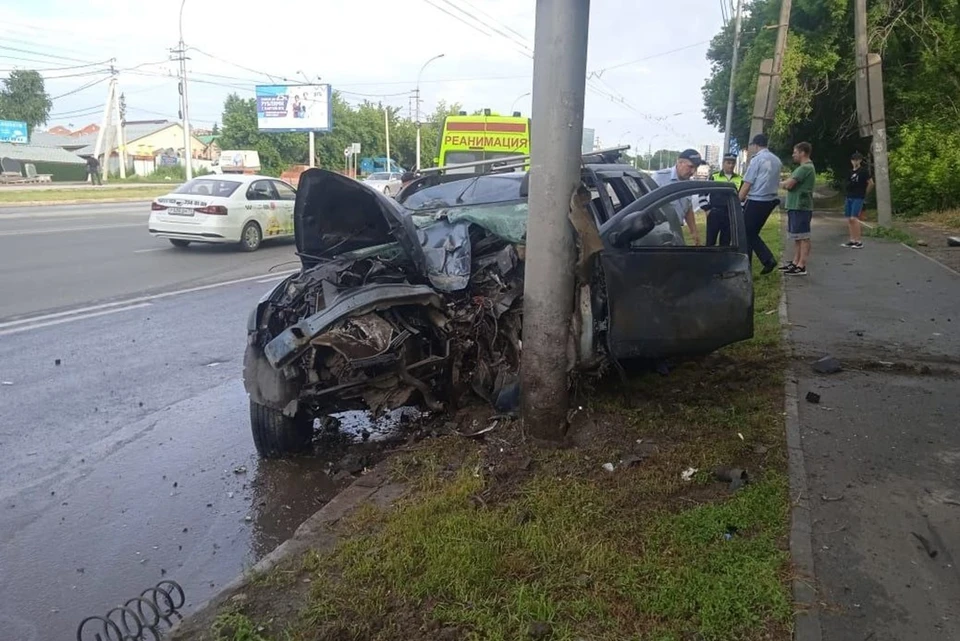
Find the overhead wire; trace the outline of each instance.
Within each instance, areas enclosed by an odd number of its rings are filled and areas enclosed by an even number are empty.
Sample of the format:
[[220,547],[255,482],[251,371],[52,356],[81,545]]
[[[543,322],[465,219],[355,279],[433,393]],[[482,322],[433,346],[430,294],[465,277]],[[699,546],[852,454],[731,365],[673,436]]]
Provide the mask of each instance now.
[[47,58],[62,60],[69,62],[80,63],[91,63],[91,61],[70,57],[63,56],[19,48],[17,47],[11,47],[4,45],[0,45],[0,49],[10,51],[32,55],[41,56]]
[[50,98],[51,101],[55,100],[71,95],[78,93],[110,79],[110,75],[105,77],[86,84],[67,92]]

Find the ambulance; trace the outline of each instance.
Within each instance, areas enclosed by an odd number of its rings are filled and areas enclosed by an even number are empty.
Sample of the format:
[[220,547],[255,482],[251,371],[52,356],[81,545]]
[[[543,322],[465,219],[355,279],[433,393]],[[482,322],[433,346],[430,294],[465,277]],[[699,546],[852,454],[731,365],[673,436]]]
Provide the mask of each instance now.
[[[528,156],[530,152],[530,118],[521,117],[520,112],[514,112],[512,116],[502,116],[485,109],[482,115],[468,116],[463,110],[457,115],[447,116],[444,120],[441,132],[438,157],[434,159],[438,167],[518,156]],[[467,167],[450,170],[446,173],[472,173],[492,169],[488,167]]]

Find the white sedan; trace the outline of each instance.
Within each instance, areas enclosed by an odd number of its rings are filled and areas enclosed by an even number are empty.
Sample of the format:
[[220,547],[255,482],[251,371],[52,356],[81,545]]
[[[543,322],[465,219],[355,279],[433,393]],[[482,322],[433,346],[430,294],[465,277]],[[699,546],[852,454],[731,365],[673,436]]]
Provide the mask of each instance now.
[[403,174],[395,173],[380,172],[371,174],[363,180],[364,183],[377,190],[389,197],[394,196],[399,192],[403,184],[401,178]]
[[247,251],[256,251],[264,239],[294,236],[293,216],[296,192],[289,184],[274,178],[256,175],[210,175],[196,178],[181,185],[170,194],[156,198],[152,203],[148,231],[154,236],[168,239],[176,247],[187,247],[191,242],[204,243],[239,243],[241,248]]

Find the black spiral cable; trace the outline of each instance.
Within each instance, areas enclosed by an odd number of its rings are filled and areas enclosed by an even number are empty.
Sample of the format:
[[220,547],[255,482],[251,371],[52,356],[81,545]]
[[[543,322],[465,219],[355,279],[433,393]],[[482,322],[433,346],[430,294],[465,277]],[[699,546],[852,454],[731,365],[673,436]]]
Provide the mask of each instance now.
[[143,591],[140,595],[129,600],[121,606],[115,607],[104,616],[92,616],[85,619],[80,623],[77,633],[77,641],[145,641],[149,639],[159,641],[161,637],[161,623],[168,628],[173,626],[172,616],[182,620],[179,610],[185,605],[185,596],[182,587],[174,581],[166,580]]

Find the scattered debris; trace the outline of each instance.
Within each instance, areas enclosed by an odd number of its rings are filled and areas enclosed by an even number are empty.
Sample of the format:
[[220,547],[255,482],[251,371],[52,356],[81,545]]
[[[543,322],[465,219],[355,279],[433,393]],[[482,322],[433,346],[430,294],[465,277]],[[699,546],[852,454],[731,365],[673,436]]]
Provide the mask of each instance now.
[[685,470],[680,475],[682,480],[687,482],[691,481],[694,475],[699,469],[690,467]]
[[742,433],[740,432],[737,433],[737,434],[741,441],[745,441],[745,439]]
[[227,493],[228,498],[231,499],[233,498],[235,494],[232,491]]
[[823,502],[836,502],[844,500],[844,495],[842,494],[838,496],[832,497],[824,494],[820,497]]
[[918,246],[923,247],[927,247],[928,245],[927,241],[923,239],[917,239],[917,241],[916,242]]
[[817,404],[820,402],[821,398],[820,394],[810,391],[806,395],[806,401],[810,403]]
[[610,473],[614,472],[615,468],[614,464],[609,462],[602,464],[602,469],[607,472]]
[[947,245],[951,247],[960,247],[960,237],[953,236],[947,238]]
[[733,525],[727,525],[726,529],[723,535],[724,540],[728,541],[732,540],[734,536],[738,534],[739,528]]
[[956,506],[960,506],[960,501],[959,501],[947,498],[949,499],[943,499],[943,503]]
[[886,361],[878,361],[878,364],[885,367],[892,367],[896,364],[894,362]]
[[246,516],[245,517],[245,521],[250,522],[253,520],[252,516],[248,515]]
[[0,381],[0,385],[7,386],[11,386],[15,384],[11,381],[2,381],[1,383]]
[[864,335],[864,332],[859,330],[855,332],[856,336],[861,337],[865,336]]
[[245,474],[247,472],[247,468],[242,465],[237,467],[233,470],[234,474],[241,475],[241,474]]
[[769,447],[765,445],[759,444],[754,447],[754,452],[759,455],[764,455],[769,451]]
[[735,491],[749,483],[749,476],[746,470],[739,468],[716,468],[713,473],[715,478],[720,481],[728,482],[731,491]]
[[937,556],[938,552],[932,545],[928,539],[922,535],[915,532],[911,532],[912,535],[919,540],[925,551],[931,559]]
[[638,455],[632,454],[624,457],[620,460],[620,467],[625,468],[629,468],[639,464],[643,461],[644,457]]
[[58,358],[56,359],[55,360],[55,366],[60,366],[61,364],[61,360],[62,359]]
[[468,434],[458,433],[462,436],[469,438],[474,438],[479,437],[492,431],[498,426],[499,420],[493,420],[490,425],[477,431]]
[[834,374],[842,371],[842,366],[838,359],[831,356],[825,356],[812,364],[812,366],[814,371],[821,374]]

